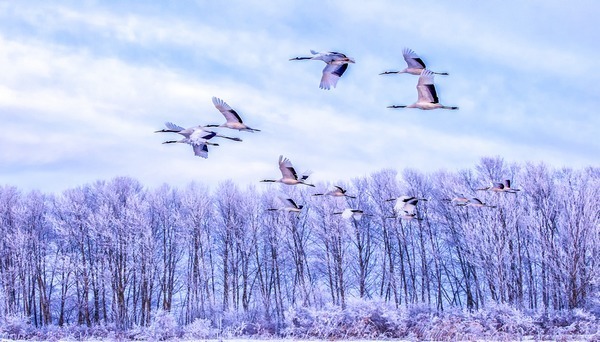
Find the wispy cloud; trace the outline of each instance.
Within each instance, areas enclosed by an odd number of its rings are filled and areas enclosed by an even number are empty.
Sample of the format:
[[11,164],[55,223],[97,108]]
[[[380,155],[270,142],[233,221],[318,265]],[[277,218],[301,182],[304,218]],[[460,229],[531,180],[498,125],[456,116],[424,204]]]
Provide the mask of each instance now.
[[[276,162],[280,153],[290,157],[302,168],[313,169],[315,181],[346,180],[388,167],[429,169],[470,167],[483,155],[502,155],[514,161],[536,158],[573,165],[597,163],[597,120],[592,111],[599,105],[592,89],[600,77],[588,71],[598,69],[597,49],[574,36],[558,34],[559,38],[573,37],[567,44],[542,35],[525,18],[533,9],[527,5],[515,14],[514,27],[494,15],[486,4],[474,8],[451,4],[358,3],[346,6],[314,1],[301,5],[290,3],[266,6],[260,2],[241,2],[236,6],[217,6],[200,2],[163,8],[156,4],[137,8],[129,3],[114,8],[100,4],[69,4],[26,6],[3,4],[0,11],[0,68],[0,111],[10,119],[5,125],[10,131],[0,137],[0,164],[9,166],[2,171],[3,179],[23,186],[34,173],[43,189],[60,189],[81,181],[129,174],[148,184],[184,184],[193,180],[215,184],[227,178],[249,184],[278,173]],[[217,95],[235,108],[249,125],[263,130],[259,133],[225,132],[243,138],[243,143],[225,142],[211,150],[208,161],[193,156],[190,146],[161,144],[168,136],[152,133],[169,120],[183,126],[224,122],[209,99]],[[386,105],[416,101],[415,75],[379,76],[380,71],[402,66],[401,50],[406,46],[416,49],[432,68],[450,72],[450,76],[435,78],[441,102],[462,108],[456,112],[385,109]],[[324,63],[317,61],[287,61],[291,57],[307,54],[309,49],[340,49],[356,59],[333,91],[317,89]],[[556,16],[559,9],[551,6],[540,13]],[[551,27],[552,23],[541,17],[537,26]],[[581,24],[575,23],[564,30],[577,30]]]

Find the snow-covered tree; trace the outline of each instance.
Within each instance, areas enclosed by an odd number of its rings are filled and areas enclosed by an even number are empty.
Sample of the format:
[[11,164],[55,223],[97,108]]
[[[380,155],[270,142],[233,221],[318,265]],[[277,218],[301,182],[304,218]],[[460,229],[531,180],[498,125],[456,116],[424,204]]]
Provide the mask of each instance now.
[[[340,184],[352,197],[314,196],[315,188],[279,185],[241,189],[231,180],[211,189],[196,183],[179,190],[166,184],[151,190],[127,176],[85,185],[51,195],[35,191],[25,194],[11,186],[0,187],[0,324],[10,336],[23,336],[36,327],[52,327],[111,330],[121,335],[130,330],[147,337],[165,322],[170,328],[169,336],[197,333],[212,337],[222,334],[271,335],[285,332],[323,337],[338,336],[343,331],[350,336],[408,337],[446,337],[451,328],[426,335],[416,330],[412,315],[451,324],[452,318],[486,329],[490,315],[504,315],[511,324],[507,331],[546,329],[532,320],[519,324],[519,311],[539,315],[536,322],[547,322],[557,312],[566,312],[567,321],[578,320],[581,331],[589,331],[600,309],[600,168],[554,169],[543,164],[509,164],[499,157],[483,158],[473,169],[424,173],[417,170],[384,170]],[[414,218],[394,211],[394,199],[404,195],[419,197]],[[281,207],[281,197],[291,198],[304,208],[298,213],[266,210]],[[477,190],[507,179],[512,180],[512,191]],[[360,209],[365,213],[360,219],[338,215],[346,209]],[[473,196],[487,203],[487,207],[473,206]],[[324,182],[316,187],[325,191],[334,185]]]

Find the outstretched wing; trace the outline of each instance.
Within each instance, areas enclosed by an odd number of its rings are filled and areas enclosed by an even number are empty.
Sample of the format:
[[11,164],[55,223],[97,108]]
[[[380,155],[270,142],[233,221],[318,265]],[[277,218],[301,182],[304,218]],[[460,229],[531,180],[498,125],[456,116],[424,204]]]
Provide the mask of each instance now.
[[308,170],[303,172],[300,178],[302,181],[306,181],[308,178],[312,173],[312,171]]
[[216,132],[210,131],[205,131],[200,129],[197,129],[190,135],[189,139],[191,144],[194,145],[199,145],[203,144],[208,140],[216,136]]
[[213,97],[212,99],[213,103],[218,110],[223,114],[226,119],[227,122],[237,122],[241,123],[243,122],[241,118],[237,113],[236,111],[232,109],[229,105],[219,98]]
[[426,67],[425,63],[422,60],[414,51],[406,47],[403,51],[403,56],[408,66],[408,68],[425,69]]
[[340,77],[341,77],[348,67],[348,63],[344,63],[339,65],[331,64],[327,64],[323,70],[321,79],[320,88],[329,90],[331,87],[335,88]]
[[200,144],[192,144],[193,150],[195,155],[203,158],[207,158],[208,156],[208,147],[206,144],[202,143]]
[[433,80],[434,76],[432,72],[428,70],[423,70],[419,78],[417,86],[418,96],[418,101],[423,102],[438,103],[438,98],[436,90],[434,84]]
[[341,214],[344,219],[348,219],[352,217],[353,215],[353,213],[352,209],[348,208],[346,209],[341,213],[343,214]]
[[298,179],[297,174],[293,166],[289,160],[290,159],[284,158],[282,157],[284,156],[280,156],[279,161],[279,167],[282,174],[283,178],[289,178],[297,180]]
[[289,207],[298,209],[298,205],[290,198],[286,198],[285,201],[287,202],[287,206]]
[[182,127],[170,122],[165,122],[165,125],[168,129],[173,130],[179,131],[183,131],[185,128]]

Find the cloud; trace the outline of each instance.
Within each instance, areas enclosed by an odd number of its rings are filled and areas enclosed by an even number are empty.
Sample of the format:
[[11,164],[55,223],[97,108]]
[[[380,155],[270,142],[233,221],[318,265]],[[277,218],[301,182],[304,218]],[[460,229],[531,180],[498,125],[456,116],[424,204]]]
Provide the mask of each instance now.
[[[81,180],[130,175],[149,185],[184,184],[194,180],[214,184],[229,178],[246,185],[278,174],[276,159],[283,153],[302,169],[313,169],[315,181],[347,180],[389,167],[429,169],[470,167],[484,155],[502,155],[515,160],[538,158],[581,165],[594,162],[598,143],[591,142],[598,120],[592,114],[598,103],[590,87],[599,77],[588,72],[597,66],[597,59],[588,57],[595,49],[568,50],[546,38],[520,31],[527,23],[521,21],[514,30],[489,14],[486,5],[471,9],[434,3],[428,6],[382,2],[336,7],[334,3],[282,4],[264,7],[260,2],[224,7],[197,2],[195,6],[185,5],[111,8],[100,4],[17,6],[4,5],[4,24],[0,24],[0,65],[4,71],[0,84],[0,111],[16,119],[7,124],[11,132],[0,136],[0,144],[10,147],[0,152],[0,162],[7,166],[1,177],[20,185],[28,182],[12,172],[38,176],[43,188],[55,190],[80,184]],[[248,125],[263,130],[259,133],[220,131],[243,138],[243,143],[225,142],[212,149],[207,160],[195,157],[188,145],[161,145],[170,136],[152,133],[168,121],[184,126],[224,122],[224,117],[213,107],[210,97],[219,96],[236,109]],[[403,46],[413,47],[432,68],[450,72],[450,76],[435,78],[441,103],[461,106],[459,111],[390,110],[385,106],[416,101],[416,77],[409,75],[382,77],[378,72],[403,65],[401,54]],[[341,50],[356,59],[333,91],[318,89],[323,63],[318,61],[287,61],[292,56],[307,54],[309,49]],[[583,54],[587,58],[571,68],[563,67]]]

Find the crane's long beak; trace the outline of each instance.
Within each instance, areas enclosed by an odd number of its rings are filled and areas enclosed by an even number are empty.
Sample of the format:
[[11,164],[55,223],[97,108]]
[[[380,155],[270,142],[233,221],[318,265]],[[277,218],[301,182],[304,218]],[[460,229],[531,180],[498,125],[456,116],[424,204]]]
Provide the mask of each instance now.
[[241,142],[242,140],[242,139],[235,137],[219,136],[219,137],[235,141]]

